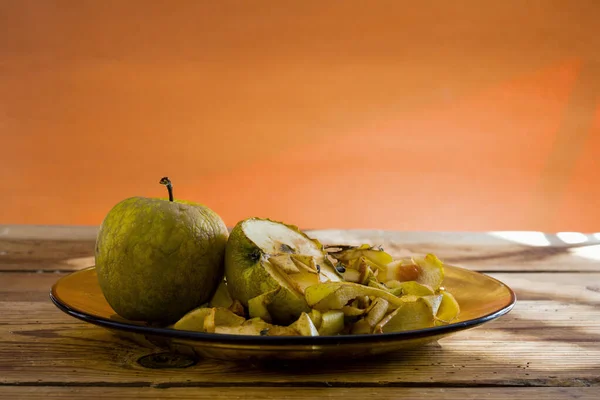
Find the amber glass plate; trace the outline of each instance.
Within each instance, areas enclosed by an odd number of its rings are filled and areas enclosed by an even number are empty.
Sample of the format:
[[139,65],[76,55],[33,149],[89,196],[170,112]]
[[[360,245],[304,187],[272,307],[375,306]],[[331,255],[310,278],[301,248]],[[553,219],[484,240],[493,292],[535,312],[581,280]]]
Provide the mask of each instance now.
[[142,345],[150,344],[172,351],[190,355],[232,360],[250,360],[271,359],[296,360],[322,358],[333,359],[364,357],[415,348],[439,339],[445,336],[486,323],[509,312],[516,302],[516,296],[510,288],[501,282],[486,275],[454,266],[446,266],[443,286],[457,298],[461,308],[460,319],[452,324],[419,330],[369,335],[347,335],[312,337],[290,336],[285,337],[212,334],[153,327],[118,317],[106,301],[98,285],[96,271],[94,267],[75,272],[60,279],[52,288],[50,296],[55,305],[64,312],[78,319],[109,329],[118,335],[133,340]]

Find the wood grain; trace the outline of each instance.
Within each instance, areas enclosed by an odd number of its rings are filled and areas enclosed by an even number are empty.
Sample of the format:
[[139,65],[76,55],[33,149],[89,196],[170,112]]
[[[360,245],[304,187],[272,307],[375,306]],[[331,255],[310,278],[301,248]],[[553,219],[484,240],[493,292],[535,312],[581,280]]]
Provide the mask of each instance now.
[[68,273],[53,273],[21,272],[17,273],[11,272],[0,272],[0,301],[44,302],[49,301],[49,293],[52,286],[56,281]]
[[408,388],[404,387],[394,388],[294,388],[294,389],[274,387],[259,388],[247,387],[223,388],[170,388],[166,389],[119,387],[3,387],[0,391],[0,399],[31,399],[54,398],[85,399],[93,398],[106,399],[154,399],[158,398],[169,399],[197,399],[201,400],[224,399],[291,399],[320,398],[359,400],[367,398],[390,399],[407,399],[440,398],[454,400],[473,399],[502,400],[518,398],[537,399],[553,398],[570,399],[597,399],[597,387],[563,388],[556,387],[546,388],[537,387],[533,388],[432,388],[424,387]]
[[418,385],[446,387],[457,386],[600,386],[600,307],[570,304],[554,301],[522,301],[506,316],[489,324],[448,337],[435,344],[408,352],[394,354],[375,360],[366,360],[340,365],[333,362],[310,366],[287,364],[252,365],[221,362],[205,359],[186,369],[147,369],[136,362],[139,358],[160,350],[145,348],[117,338],[108,331],[75,320],[59,312],[52,304],[36,302],[0,302],[0,385],[93,385],[153,386],[157,387],[254,385],[261,386],[409,386]]
[[[549,246],[529,246],[513,242],[484,233],[456,233],[371,231],[309,230],[309,235],[318,239],[327,244],[366,244],[381,245],[395,257],[432,252],[449,263],[480,271],[593,271],[600,272],[600,262],[596,259],[591,259],[577,256],[575,252],[578,248],[600,245],[600,240],[590,236],[588,241],[583,244],[567,244],[558,239],[556,235],[546,234]],[[80,227],[76,229],[65,227],[22,227],[0,226],[0,271],[62,271],[71,271],[93,265],[96,227]]]
[[600,268],[597,261],[574,256],[569,250],[575,246],[559,242],[549,234],[550,247],[539,247],[522,245],[482,233],[432,233],[365,231],[312,231],[313,235],[328,243],[361,243],[382,244],[394,255],[432,251],[444,258],[464,262],[456,264],[482,270],[512,287],[519,298],[515,308],[504,317],[474,329],[461,332],[419,349],[341,365],[335,362],[312,365],[272,363],[262,365],[231,363],[202,359],[185,368],[146,368],[138,362],[140,358],[164,351],[155,347],[144,347],[62,313],[48,300],[48,292],[55,281],[71,271],[90,265],[96,228],[22,227],[6,230],[0,228],[0,398],[84,398],[230,398],[243,397],[260,399],[317,397],[344,398],[419,398],[436,395],[446,398],[594,398],[600,384]]
[[94,264],[94,250],[95,240],[64,240],[42,239],[9,239],[0,237],[0,271],[5,270],[53,271],[66,270],[68,271],[80,269]]
[[558,301],[570,304],[579,304],[600,305],[600,273],[575,273],[563,272],[541,273],[514,273],[490,273],[489,275],[505,283],[516,292],[518,300],[551,300]]

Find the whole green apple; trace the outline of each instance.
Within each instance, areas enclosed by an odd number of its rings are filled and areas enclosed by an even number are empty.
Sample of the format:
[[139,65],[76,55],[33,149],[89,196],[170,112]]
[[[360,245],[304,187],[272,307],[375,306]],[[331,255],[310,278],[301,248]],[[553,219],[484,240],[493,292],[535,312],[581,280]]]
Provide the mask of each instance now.
[[99,284],[106,299],[117,314],[129,320],[166,324],[176,321],[186,313],[208,301],[222,279],[225,248],[228,238],[228,230],[221,218],[208,207],[192,202],[173,199],[172,185],[168,178],[163,178],[160,182],[169,188],[169,199],[134,197],[123,200],[113,207],[103,221],[97,236],[95,251],[95,260]]

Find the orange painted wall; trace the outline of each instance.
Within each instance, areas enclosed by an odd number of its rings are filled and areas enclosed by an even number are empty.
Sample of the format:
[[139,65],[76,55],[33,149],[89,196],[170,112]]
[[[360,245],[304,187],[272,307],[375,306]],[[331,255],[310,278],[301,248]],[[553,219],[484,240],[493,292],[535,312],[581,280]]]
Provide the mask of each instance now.
[[167,174],[175,183],[175,196],[203,202],[219,213],[229,225],[249,216],[271,217],[309,228],[364,228],[410,230],[600,230],[600,1],[514,1],[406,2],[394,1],[350,2],[52,1],[0,1],[0,223],[97,225],[116,202],[132,195],[165,196],[159,178]]

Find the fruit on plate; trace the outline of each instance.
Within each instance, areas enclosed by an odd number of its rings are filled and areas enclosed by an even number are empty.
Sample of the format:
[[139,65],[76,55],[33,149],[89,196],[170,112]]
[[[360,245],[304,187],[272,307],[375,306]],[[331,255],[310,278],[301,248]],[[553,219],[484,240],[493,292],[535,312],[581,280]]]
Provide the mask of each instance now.
[[306,288],[319,283],[342,281],[341,277],[336,271],[328,258],[323,246],[317,241],[310,238],[296,227],[267,219],[250,218],[240,222],[233,228],[226,247],[225,264],[225,276],[230,293],[246,307],[250,307],[250,313],[263,318],[264,320],[280,324],[288,324],[294,322],[304,313],[311,312],[304,295]]
[[169,178],[164,178],[159,182],[167,187],[170,198],[131,197],[116,204],[105,217],[98,232],[95,249],[95,261],[100,287],[107,301],[117,314],[126,319],[154,323],[173,323],[189,312],[210,300],[223,278],[223,263],[228,235],[227,227],[218,215],[206,206],[193,202],[173,199],[173,189]]
[[205,206],[187,201],[173,199],[172,185],[167,177],[160,181],[169,189],[169,199],[129,198],[117,204],[106,216],[98,234],[96,246],[96,262],[99,284],[106,299],[120,317],[173,329],[214,334],[276,336],[322,336],[364,334],[377,334],[424,329],[455,322],[460,317],[460,307],[455,297],[444,288],[444,263],[433,254],[395,259],[381,248],[366,244],[359,246],[335,245],[324,246],[294,226],[268,219],[249,218],[239,222],[230,234],[220,217]]
[[382,249],[368,245],[356,246],[336,245],[324,246],[295,227],[267,219],[249,218],[238,223],[230,234],[225,253],[225,278],[209,302],[187,314],[174,325],[174,329],[213,333],[270,336],[323,336],[355,334],[378,334],[423,329],[451,323],[457,320],[461,309],[453,295],[444,289],[444,264],[433,254],[396,260]]

